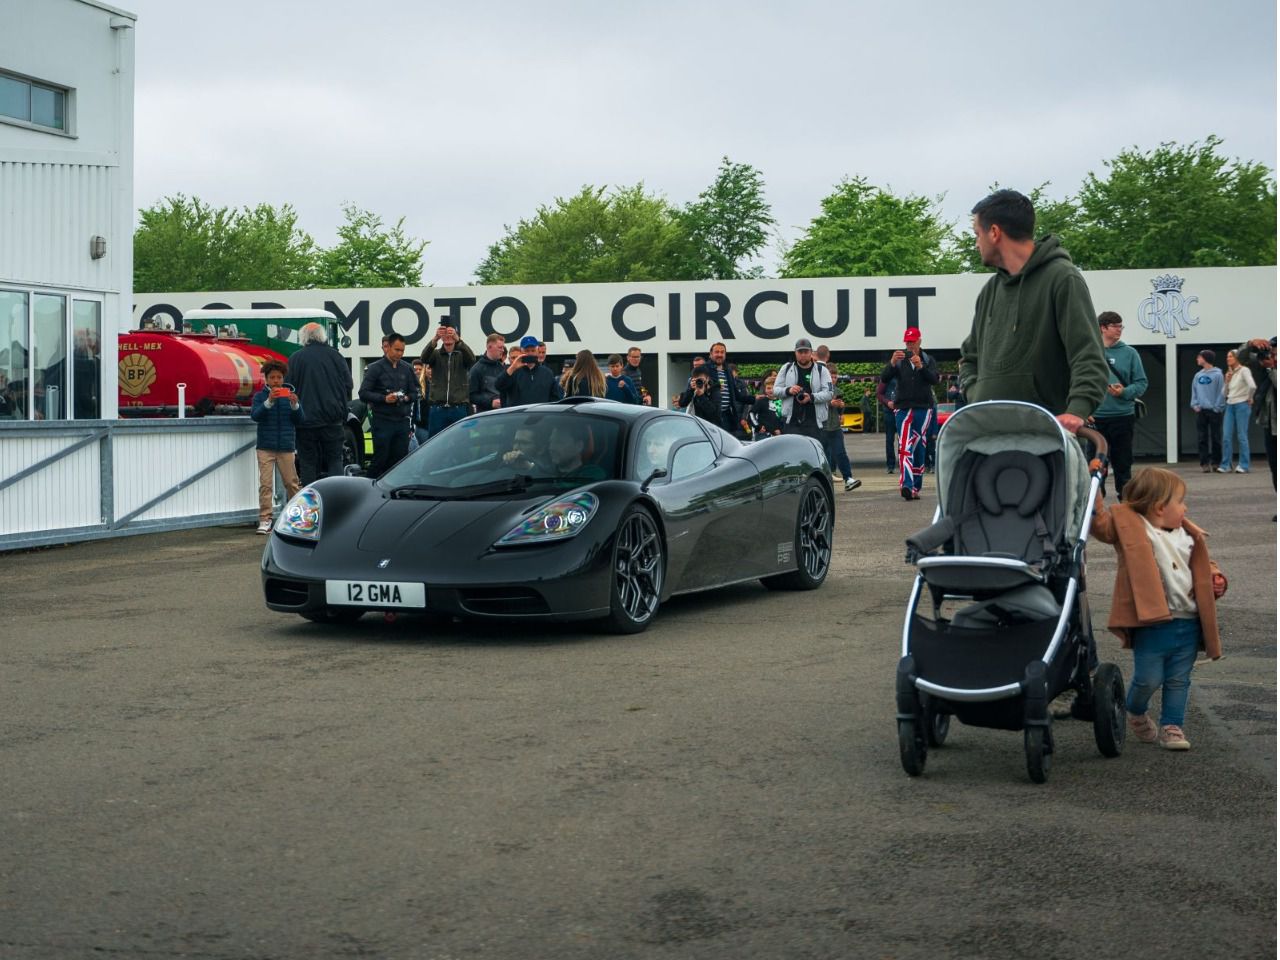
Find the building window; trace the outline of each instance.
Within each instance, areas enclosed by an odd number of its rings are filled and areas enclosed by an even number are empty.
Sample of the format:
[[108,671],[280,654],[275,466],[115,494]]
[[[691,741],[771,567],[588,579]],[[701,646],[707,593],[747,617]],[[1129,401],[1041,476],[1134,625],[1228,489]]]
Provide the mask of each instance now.
[[0,419],[33,420],[95,419],[101,418],[101,370],[102,300],[31,291],[0,289]]
[[13,75],[0,73],[0,116],[30,124],[34,126],[67,133],[67,90]]

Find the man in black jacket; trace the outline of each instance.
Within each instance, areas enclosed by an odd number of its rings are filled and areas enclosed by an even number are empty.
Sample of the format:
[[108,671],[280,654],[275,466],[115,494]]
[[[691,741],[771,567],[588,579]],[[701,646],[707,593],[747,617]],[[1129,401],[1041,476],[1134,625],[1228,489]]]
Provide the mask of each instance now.
[[921,334],[918,328],[909,326],[904,335],[905,350],[895,350],[880,376],[883,383],[896,382],[895,413],[898,443],[900,493],[906,501],[919,500],[925,467],[926,444],[935,402],[933,387],[939,380],[935,361],[921,349]]
[[503,358],[505,353],[505,341],[502,334],[494,333],[487,336],[485,353],[473,365],[469,373],[468,384],[469,398],[476,411],[480,412],[501,407],[500,394],[496,386],[496,381],[506,368]]
[[422,351],[421,358],[431,371],[428,417],[429,431],[434,435],[472,412],[468,394],[469,371],[475,360],[475,355],[469,346],[462,341],[452,325],[441,323],[435,335]]
[[517,406],[525,404],[551,402],[563,398],[563,392],[554,375],[538,361],[539,342],[535,336],[525,336],[519,341],[523,354],[511,363],[495,380],[495,387],[504,398],[503,406]]
[[306,485],[326,476],[341,475],[343,466],[342,459],[343,435],[353,384],[350,368],[339,352],[327,344],[327,331],[322,323],[308,323],[301,328],[299,336],[302,347],[289,357],[286,379],[294,388],[303,409],[303,420],[296,430],[298,476],[301,483]]
[[382,338],[384,358],[368,365],[359,392],[360,399],[370,406],[374,456],[368,475],[377,479],[407,454],[411,427],[410,414],[419,395],[419,386],[410,363],[402,362],[405,346],[403,335],[392,333]]

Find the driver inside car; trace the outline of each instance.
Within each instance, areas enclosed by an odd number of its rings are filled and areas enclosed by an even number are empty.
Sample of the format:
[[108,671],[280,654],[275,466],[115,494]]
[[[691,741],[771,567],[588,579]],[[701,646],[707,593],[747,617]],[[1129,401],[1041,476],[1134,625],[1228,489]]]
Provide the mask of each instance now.
[[590,438],[587,425],[575,422],[563,422],[555,425],[552,429],[548,445],[548,451],[554,475],[561,477],[571,476],[588,480],[598,480],[607,478],[607,472],[597,464],[584,461]]
[[541,433],[532,425],[521,425],[515,432],[511,450],[502,455],[503,463],[521,473],[545,473],[550,469]]

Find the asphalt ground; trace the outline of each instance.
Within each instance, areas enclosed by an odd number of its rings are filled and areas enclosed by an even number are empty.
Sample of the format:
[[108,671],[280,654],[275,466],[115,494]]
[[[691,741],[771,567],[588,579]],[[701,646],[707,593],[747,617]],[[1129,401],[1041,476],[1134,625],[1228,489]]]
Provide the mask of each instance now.
[[[909,779],[899,766],[892,683],[909,583],[902,539],[929,521],[935,501],[931,476],[921,503],[902,502],[884,468],[879,436],[849,437],[862,489],[838,494],[837,549],[830,579],[816,594],[784,594],[746,585],[670,602],[646,634],[617,638],[577,626],[462,624],[435,630],[369,616],[353,627],[322,627],[264,609],[257,566],[263,541],[248,528],[203,529],[0,556],[0,957],[399,958],[871,958],[1259,957],[1276,955],[1276,554],[1275,501],[1264,463],[1250,475],[1205,475],[1186,465],[1191,518],[1206,527],[1231,588],[1219,606],[1227,658],[1195,671],[1187,733],[1194,749],[1181,755],[1129,741],[1121,758],[1103,759],[1087,724],[1060,721],[1050,783],[1028,782],[1020,734],[953,726],[947,747],[931,751],[924,777]],[[1132,667],[1105,625],[1115,562],[1108,546],[1090,545],[1089,590],[1103,658]]]

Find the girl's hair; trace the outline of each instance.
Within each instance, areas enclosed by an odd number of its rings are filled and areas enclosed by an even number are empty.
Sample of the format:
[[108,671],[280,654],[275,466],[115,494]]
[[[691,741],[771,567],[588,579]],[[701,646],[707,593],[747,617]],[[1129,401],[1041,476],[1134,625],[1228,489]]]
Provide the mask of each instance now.
[[284,375],[287,375],[287,368],[285,364],[276,360],[268,360],[261,364],[261,371],[264,378],[272,372],[277,371]]
[[1124,489],[1124,502],[1131,509],[1146,516],[1156,509],[1165,506],[1177,497],[1185,496],[1186,487],[1185,482],[1175,473],[1167,469],[1156,467],[1145,467],[1136,471]]
[[603,376],[590,350],[582,350],[577,353],[574,364],[564,375],[560,381],[566,395],[574,395],[576,385],[584,381],[588,385],[590,396],[604,397],[606,387]]

